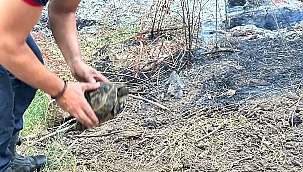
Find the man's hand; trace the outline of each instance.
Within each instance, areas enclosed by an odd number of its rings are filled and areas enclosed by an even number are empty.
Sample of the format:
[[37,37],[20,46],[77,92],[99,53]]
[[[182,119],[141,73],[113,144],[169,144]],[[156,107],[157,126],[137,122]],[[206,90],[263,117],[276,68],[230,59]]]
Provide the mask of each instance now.
[[[91,91],[85,92],[85,97],[90,105],[97,116],[99,120],[99,124],[103,123],[111,119],[116,118],[119,113],[121,113],[125,106],[128,98],[129,91],[125,84],[123,83],[108,83],[100,82],[100,86],[98,89]],[[78,120],[75,127],[76,130],[80,130],[81,131],[86,129],[87,127],[80,122]]]
[[[63,81],[57,76],[42,65],[30,48],[26,43],[26,39],[29,33],[37,22],[43,8],[42,6],[32,6],[23,1],[18,1],[0,0],[0,64],[3,66],[19,79],[30,85],[43,91],[52,96],[58,95],[58,93],[63,89]],[[86,83],[79,83],[69,84],[63,96],[57,99],[60,106],[83,123],[90,127],[98,126],[98,119],[85,98],[83,93],[87,90],[95,89],[99,87],[99,83],[87,83],[91,80],[92,81],[91,77],[102,80],[102,78],[98,75],[83,62],[85,64],[75,64],[75,68],[84,68],[79,71],[77,70],[76,74],[88,82]],[[66,50],[64,54],[72,63],[76,57],[81,57],[78,44],[74,10],[70,10],[68,7],[76,8],[79,0],[56,0],[57,3],[53,3],[54,7],[53,9],[59,9],[59,14],[53,17],[62,23],[56,26],[62,26],[61,28],[53,25],[57,30],[66,31],[57,33],[57,39],[59,36],[59,43],[61,40],[61,49]],[[65,9],[67,12],[63,13],[61,9]],[[62,20],[57,18],[62,16]]]
[[100,87],[100,83],[99,82],[95,83],[85,83],[79,82],[81,83],[68,83],[67,88],[63,95],[61,97],[57,99],[58,104],[60,105],[62,109],[70,113],[70,115],[76,118],[77,120],[85,125],[90,128],[97,126],[99,124],[99,120],[90,106],[84,96],[84,92],[87,90],[92,90],[96,89]]
[[106,77],[101,74],[95,69],[89,66],[82,60],[78,60],[70,64],[71,70],[72,73],[75,78],[80,82],[86,82],[95,83],[98,81],[105,82],[109,82],[109,81]]

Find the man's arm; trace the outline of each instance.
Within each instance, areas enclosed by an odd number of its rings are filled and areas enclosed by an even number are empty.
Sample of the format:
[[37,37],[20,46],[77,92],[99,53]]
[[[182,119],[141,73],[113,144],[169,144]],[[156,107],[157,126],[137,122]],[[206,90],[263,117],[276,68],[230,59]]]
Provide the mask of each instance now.
[[80,0],[50,0],[49,6],[48,8],[49,12],[50,26],[56,41],[63,55],[66,60],[68,65],[71,66],[76,62],[82,60],[82,58],[79,46],[78,38],[78,34],[76,26],[76,18],[75,13],[79,3],[80,3]]
[[42,7],[33,7],[29,5],[22,1],[14,1],[14,3],[9,0],[0,0],[0,63],[3,66],[21,80],[36,88],[40,88],[47,93],[53,96],[59,93],[62,89],[64,85],[63,81],[54,74],[48,71],[39,61],[26,43],[26,38],[35,24],[38,20],[42,11]]
[[[41,64],[29,47],[26,43],[26,38],[38,20],[42,11],[42,7],[38,6],[32,6],[20,0],[16,1],[6,0],[0,0],[0,64],[2,65],[19,79],[32,86],[40,89],[53,96],[57,95],[61,91],[64,86],[64,82],[58,77]],[[75,117],[82,123],[90,127],[96,126],[98,123],[98,119],[84,97],[84,91],[86,90],[98,88],[99,84],[79,83],[72,83],[74,84],[69,84],[65,92],[61,98],[57,99],[58,102],[61,107]]]
[[82,61],[82,56],[79,45],[78,38],[78,34],[76,26],[76,18],[75,13],[79,3],[80,3],[80,0],[51,0],[49,4],[49,9],[48,7],[49,13],[50,25],[57,44],[59,47],[70,68],[73,75],[78,81],[92,82],[101,81],[105,82],[109,82],[109,80],[94,69],[90,67]]

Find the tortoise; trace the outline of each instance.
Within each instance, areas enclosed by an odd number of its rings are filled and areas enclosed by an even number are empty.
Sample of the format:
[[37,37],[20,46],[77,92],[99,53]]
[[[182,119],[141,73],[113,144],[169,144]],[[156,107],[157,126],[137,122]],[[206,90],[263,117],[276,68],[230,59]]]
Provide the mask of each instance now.
[[[84,95],[86,99],[92,108],[99,120],[99,125],[109,120],[114,118],[120,113],[121,113],[124,108],[125,105],[128,98],[129,91],[125,84],[123,83],[116,83],[112,82],[108,83],[100,82],[100,86],[98,89],[84,92]],[[75,129],[81,131],[87,129],[87,127],[78,121],[76,123]]]

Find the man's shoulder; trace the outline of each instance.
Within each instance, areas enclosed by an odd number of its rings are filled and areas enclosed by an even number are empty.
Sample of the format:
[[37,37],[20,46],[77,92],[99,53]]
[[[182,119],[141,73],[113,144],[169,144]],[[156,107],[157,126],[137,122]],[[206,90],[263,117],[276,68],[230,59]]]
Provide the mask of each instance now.
[[45,6],[49,0],[22,0],[29,4],[33,6]]

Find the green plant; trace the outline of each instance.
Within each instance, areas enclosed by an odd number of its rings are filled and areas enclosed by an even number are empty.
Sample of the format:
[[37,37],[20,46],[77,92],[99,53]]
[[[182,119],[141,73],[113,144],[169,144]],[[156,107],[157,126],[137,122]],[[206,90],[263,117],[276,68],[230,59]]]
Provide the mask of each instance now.
[[209,139],[209,142],[215,146],[218,146],[219,145],[219,141],[215,141],[214,139]]
[[[26,143],[22,144],[23,149],[22,154],[27,155],[32,155],[39,154],[44,152],[48,159],[45,167],[43,171],[45,172],[52,171],[67,171],[65,170],[72,171],[76,168],[76,160],[75,156],[71,153],[70,149],[64,144],[66,143],[61,143],[62,133],[59,133],[54,142],[49,140],[45,141],[43,149],[40,149],[43,147],[35,146]],[[50,101],[49,97],[42,91],[38,90],[32,102],[26,111],[24,115],[24,128],[21,133],[25,138],[33,133],[37,134],[41,133],[47,129],[49,117],[48,116],[49,114],[48,105]]]
[[38,133],[43,130],[47,127],[47,115],[49,98],[45,93],[39,90],[38,90],[32,102],[26,111],[24,115],[24,128],[21,132],[21,135],[27,135],[33,133]]
[[250,118],[243,118],[241,119],[240,120],[240,124],[244,124],[249,122],[250,120]]
[[75,171],[76,167],[76,157],[74,156],[66,145],[58,142],[57,141],[53,142],[49,141],[46,145],[47,145],[46,148],[47,152],[46,155],[48,158],[46,165],[46,166],[43,171],[45,172],[50,171],[62,171],[66,170],[71,171]]

